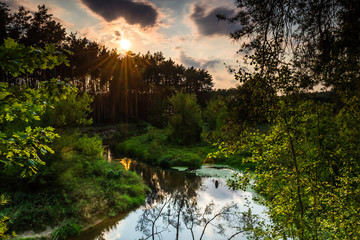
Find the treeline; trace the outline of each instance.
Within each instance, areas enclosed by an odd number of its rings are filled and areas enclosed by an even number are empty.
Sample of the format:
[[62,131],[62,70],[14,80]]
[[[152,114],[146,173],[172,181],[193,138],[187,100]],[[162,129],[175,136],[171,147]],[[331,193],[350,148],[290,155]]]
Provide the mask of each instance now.
[[164,57],[161,52],[155,53],[137,54],[130,52],[123,54],[119,53],[114,49],[110,49],[94,41],[89,40],[74,33],[68,34],[63,26],[55,20],[44,5],[38,6],[38,10],[32,14],[21,6],[17,12],[11,12],[5,3],[0,3],[0,45],[7,38],[11,38],[24,46],[43,47],[51,43],[58,51],[65,52],[69,62],[68,66],[64,64],[53,69],[36,70],[31,74],[27,73],[17,77],[13,77],[8,73],[1,70],[0,75],[0,81],[13,85],[25,85],[35,87],[42,81],[52,78],[68,81],[78,87],[82,93],[86,92],[94,98],[93,107],[93,121],[98,124],[113,123],[122,120],[140,119],[148,121],[156,125],[162,125],[163,112],[167,109],[168,103],[167,99],[176,92],[195,93],[200,103],[205,103],[213,86],[212,77],[207,71],[202,69],[188,68]]

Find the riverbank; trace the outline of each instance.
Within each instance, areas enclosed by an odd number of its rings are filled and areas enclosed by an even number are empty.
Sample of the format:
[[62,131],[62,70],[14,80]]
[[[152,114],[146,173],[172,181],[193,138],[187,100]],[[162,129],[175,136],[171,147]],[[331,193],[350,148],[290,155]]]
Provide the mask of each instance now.
[[[122,165],[116,162],[108,162],[103,156],[102,140],[97,135],[104,139],[108,145],[126,139],[115,146],[116,155],[139,158],[148,163],[166,168],[180,166],[192,169],[200,168],[202,164],[225,164],[237,169],[249,168],[248,164],[244,164],[243,159],[250,156],[248,152],[227,157],[220,157],[216,159],[207,159],[208,153],[215,151],[216,147],[206,142],[202,142],[188,146],[176,145],[169,143],[166,138],[165,130],[151,128],[147,131],[145,126],[119,124],[115,126],[106,126],[98,128],[92,127],[81,129],[81,133],[71,134],[67,133],[53,144],[54,154],[45,159],[47,167],[39,169],[39,173],[27,181],[16,183],[23,187],[7,190],[12,201],[0,211],[13,219],[9,226],[18,233],[25,231],[33,230],[33,233],[19,236],[31,237],[47,229],[44,237],[51,238],[58,235],[60,239],[72,235],[76,235],[85,228],[106,217],[113,216],[138,206],[144,203],[146,187],[138,176],[134,173],[126,171]],[[87,134],[96,137],[87,137]]]
[[208,154],[217,151],[217,147],[205,142],[201,142],[190,145],[176,145],[167,141],[166,130],[162,129],[151,129],[146,133],[131,137],[115,145],[115,150],[116,154],[140,159],[150,164],[167,168],[172,167],[176,167],[199,168],[204,164],[224,164],[240,170],[247,168],[253,169],[255,167],[250,163],[245,163],[243,159],[250,157],[252,153],[246,151],[225,157],[225,156],[220,155],[216,158],[208,158]]
[[102,141],[97,137],[89,137],[79,133],[64,135],[53,143],[52,147],[55,153],[44,158],[46,165],[39,168],[37,174],[30,177],[19,179],[17,174],[9,173],[5,176],[1,176],[1,182],[7,185],[1,184],[1,190],[5,192],[10,199],[9,203],[1,207],[0,215],[10,217],[8,224],[10,230],[20,234],[27,231],[38,233],[53,228],[52,234],[46,233],[49,238],[65,239],[69,236],[78,234],[84,228],[105,217],[114,216],[120,213],[138,206],[144,203],[146,192],[148,188],[143,182],[141,178],[133,172],[128,171],[120,164],[116,162],[108,162],[103,155]]
[[[227,239],[238,232],[237,227],[244,227],[243,216],[247,214],[250,206],[253,213],[263,216],[262,212],[266,209],[253,199],[254,193],[250,191],[230,190],[225,181],[238,172],[228,168],[218,168],[206,166],[196,170],[179,171],[172,169],[165,169],[139,161],[133,160],[129,169],[139,173],[152,191],[147,197],[146,205],[133,210],[126,214],[107,219],[98,225],[87,231],[82,232],[80,236],[68,240],[111,239],[127,240],[132,239],[150,239],[153,234],[155,238],[168,239],[175,239],[177,235],[181,239],[209,239],[207,240]],[[222,229],[221,233],[218,229]]]
[[141,159],[146,162],[154,165],[158,165],[166,168],[176,166],[181,166],[193,168],[199,168],[202,164],[211,148],[208,144],[196,144],[189,146],[174,145],[167,142],[166,139],[165,130],[161,130],[155,129],[141,135],[131,137],[115,146],[116,155],[123,155]]

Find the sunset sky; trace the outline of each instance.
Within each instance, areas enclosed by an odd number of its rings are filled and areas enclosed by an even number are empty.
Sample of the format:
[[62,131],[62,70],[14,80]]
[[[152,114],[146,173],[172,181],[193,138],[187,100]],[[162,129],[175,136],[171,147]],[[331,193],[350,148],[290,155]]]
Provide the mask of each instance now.
[[116,48],[123,52],[125,47],[136,53],[156,52],[161,51],[166,58],[172,58],[175,62],[208,70],[213,77],[216,88],[228,88],[236,85],[233,75],[227,71],[224,64],[236,67],[240,56],[236,53],[241,43],[235,42],[229,38],[229,33],[240,26],[230,25],[224,22],[219,22],[216,17],[218,13],[230,16],[234,15],[235,6],[233,0],[143,0],[37,0],[1,0],[9,5],[12,10],[17,10],[20,5],[33,12],[39,4],[45,4],[56,20],[60,21],[69,32],[75,32],[91,40],[95,40],[102,43],[111,48]]

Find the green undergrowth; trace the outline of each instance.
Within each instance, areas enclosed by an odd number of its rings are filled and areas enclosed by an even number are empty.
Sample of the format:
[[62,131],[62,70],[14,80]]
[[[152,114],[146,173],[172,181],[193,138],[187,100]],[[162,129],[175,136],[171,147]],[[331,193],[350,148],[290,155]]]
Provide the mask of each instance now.
[[[176,145],[169,142],[166,135],[165,130],[155,129],[151,129],[146,133],[138,136],[134,136],[116,145],[115,150],[117,155],[125,155],[128,157],[134,157],[155,165],[159,165],[163,167],[179,167],[200,168],[209,153],[217,150],[214,146],[208,143],[204,142],[185,146],[181,145]],[[232,155],[227,157],[221,156],[217,159],[209,160],[205,163],[210,164],[225,164],[237,169],[252,168],[248,163],[244,165],[242,159],[250,156],[248,152],[245,152],[241,154]]]
[[122,165],[115,162],[111,163],[105,160],[103,156],[102,141],[97,137],[89,137],[77,134],[63,136],[53,143],[54,154],[44,158],[46,164],[40,168],[37,174],[30,178],[19,179],[15,169],[0,177],[2,183],[8,184],[0,184],[0,189],[8,194],[11,200],[8,204],[1,208],[0,217],[5,215],[10,217],[9,228],[19,234],[22,232],[31,230],[35,232],[42,232],[48,227],[59,227],[52,235],[58,239],[65,239],[70,235],[78,235],[84,225],[90,224],[98,219],[108,216],[112,216],[140,205],[144,202],[147,188],[139,176],[130,171],[126,171]]
[[146,130],[149,126],[149,124],[145,122],[140,121],[135,123],[120,123],[113,125],[87,126],[80,129],[81,132],[90,136],[98,136],[102,139],[103,143],[109,145],[113,145],[120,141],[122,141],[128,138],[137,134],[142,134],[146,132]]
[[[241,147],[241,151],[239,148],[236,152],[229,153],[226,143],[224,148],[224,142],[218,146],[213,152],[212,156],[216,156],[215,163],[219,164],[223,164],[228,166],[237,170],[247,170],[254,171],[257,165],[253,162],[250,162],[248,158],[252,156],[250,149],[246,146]],[[255,127],[249,127],[247,130],[248,134],[242,137],[248,138],[249,133],[253,133],[258,132],[258,133],[267,135],[271,128],[271,124],[267,123],[257,124]],[[222,134],[216,133],[220,136]]]
[[216,163],[218,163],[223,164],[231,167],[232,168],[239,170],[243,170],[248,169],[252,171],[255,170],[256,165],[253,163],[244,161],[244,159],[251,157],[251,153],[247,151],[243,151],[243,152],[227,156],[228,157],[221,156],[220,155],[216,161]]
[[206,144],[194,144],[190,146],[175,145],[168,142],[165,134],[165,130],[151,129],[147,133],[138,136],[134,136],[121,143],[117,144],[115,150],[117,154],[132,157],[140,158],[149,163],[165,167],[180,166],[184,166],[192,168],[199,168],[202,164],[207,155],[210,150],[210,146]]

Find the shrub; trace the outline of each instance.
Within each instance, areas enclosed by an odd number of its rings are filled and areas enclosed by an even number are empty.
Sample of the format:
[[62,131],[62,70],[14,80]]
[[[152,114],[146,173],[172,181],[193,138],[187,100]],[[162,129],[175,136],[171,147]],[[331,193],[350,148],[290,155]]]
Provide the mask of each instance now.
[[227,107],[225,101],[220,97],[216,98],[214,98],[210,100],[206,108],[203,113],[203,116],[204,120],[207,124],[207,130],[212,131],[219,129],[222,127],[226,125],[227,119],[229,115]]
[[201,118],[201,111],[199,106],[196,101],[196,96],[179,92],[169,99],[172,106],[174,114],[170,117],[168,123],[168,134],[169,138],[173,143],[180,144],[184,145],[189,144],[196,142],[200,140],[201,126],[200,128]]
[[53,126],[58,128],[64,127],[84,125],[89,125],[92,123],[92,119],[88,117],[91,112],[91,102],[94,100],[86,93],[81,94],[83,95],[78,95],[77,91],[69,92],[66,97],[54,103],[52,108],[48,108],[44,117],[45,122],[49,123]]

